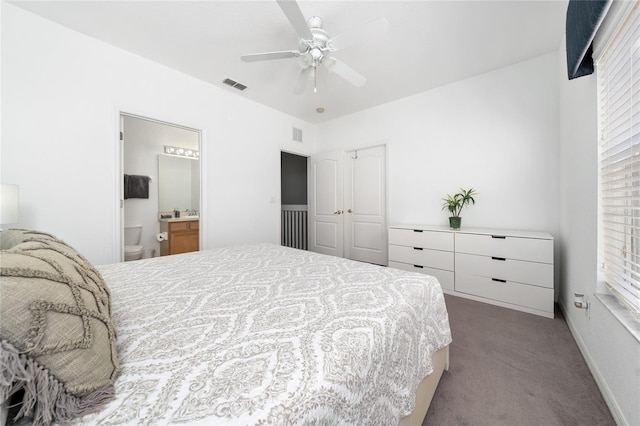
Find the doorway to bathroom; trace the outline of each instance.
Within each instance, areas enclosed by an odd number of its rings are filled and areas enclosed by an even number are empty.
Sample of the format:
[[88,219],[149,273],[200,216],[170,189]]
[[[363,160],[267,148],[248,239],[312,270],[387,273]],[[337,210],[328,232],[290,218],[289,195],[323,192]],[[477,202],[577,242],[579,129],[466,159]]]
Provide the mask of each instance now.
[[185,247],[185,240],[188,244],[189,250],[197,250],[201,247],[200,216],[202,201],[201,168],[200,163],[201,131],[192,128],[125,113],[120,113],[121,169],[121,260],[134,260],[159,256],[161,252],[169,255],[167,223],[175,220],[177,215],[181,221],[187,220],[191,230],[188,234],[176,236],[176,241],[180,241],[180,247]]

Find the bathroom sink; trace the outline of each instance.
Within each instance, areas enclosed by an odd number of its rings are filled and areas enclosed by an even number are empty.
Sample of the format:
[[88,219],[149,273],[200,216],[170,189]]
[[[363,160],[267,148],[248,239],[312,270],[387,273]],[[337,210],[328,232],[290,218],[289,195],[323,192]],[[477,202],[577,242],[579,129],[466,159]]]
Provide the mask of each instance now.
[[173,222],[188,221],[199,220],[199,215],[188,216],[186,215],[182,215],[178,218],[174,217],[166,218],[161,218],[159,219],[160,221]]
[[174,221],[178,221],[195,220],[199,220],[199,215],[182,215],[178,218],[173,218],[170,220]]

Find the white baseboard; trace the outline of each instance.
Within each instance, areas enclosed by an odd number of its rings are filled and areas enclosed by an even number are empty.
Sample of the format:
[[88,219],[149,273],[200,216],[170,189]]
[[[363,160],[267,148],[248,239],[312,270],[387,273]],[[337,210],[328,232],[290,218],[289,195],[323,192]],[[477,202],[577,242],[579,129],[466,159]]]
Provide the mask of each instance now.
[[572,322],[570,317],[567,313],[567,308],[561,299],[559,299],[558,304],[562,312],[571,333],[578,346],[597,385],[600,390],[607,405],[617,425],[628,425],[624,418],[624,416],[605,380],[592,357],[585,343]]

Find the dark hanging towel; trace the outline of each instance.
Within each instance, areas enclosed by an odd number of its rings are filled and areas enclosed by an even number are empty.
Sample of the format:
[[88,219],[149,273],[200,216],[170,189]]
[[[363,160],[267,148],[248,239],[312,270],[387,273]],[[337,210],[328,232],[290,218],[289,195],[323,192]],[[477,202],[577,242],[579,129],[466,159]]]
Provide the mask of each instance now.
[[150,177],[146,176],[138,175],[130,175],[124,174],[124,199],[134,198],[138,198],[149,199],[149,185]]
[[605,17],[613,0],[570,0],[568,5],[566,17],[566,43],[568,75],[569,80],[586,75],[592,74],[594,70],[592,54],[592,43],[597,31]]

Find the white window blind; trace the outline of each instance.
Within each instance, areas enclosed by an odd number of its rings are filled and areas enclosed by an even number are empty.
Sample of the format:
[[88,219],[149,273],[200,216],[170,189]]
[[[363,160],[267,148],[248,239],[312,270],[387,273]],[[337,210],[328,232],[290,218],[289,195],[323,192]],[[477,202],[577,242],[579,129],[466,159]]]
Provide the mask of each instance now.
[[606,284],[619,299],[628,304],[636,314],[640,314],[640,7],[634,7],[597,62],[598,95],[600,122],[600,186],[602,219],[601,228],[601,250]]

